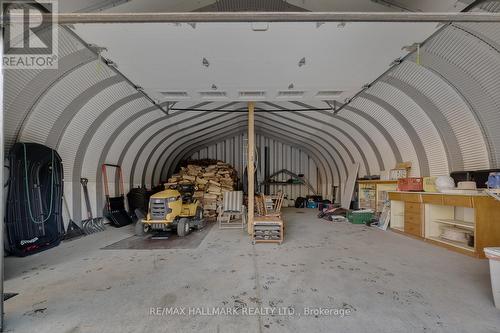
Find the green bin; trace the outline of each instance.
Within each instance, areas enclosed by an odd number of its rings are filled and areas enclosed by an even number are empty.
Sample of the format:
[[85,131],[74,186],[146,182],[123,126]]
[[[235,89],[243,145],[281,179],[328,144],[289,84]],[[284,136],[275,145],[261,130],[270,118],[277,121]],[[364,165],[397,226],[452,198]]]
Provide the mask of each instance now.
[[365,222],[372,220],[374,217],[374,213],[372,212],[358,211],[349,211],[347,214],[347,219],[353,224],[365,224]]

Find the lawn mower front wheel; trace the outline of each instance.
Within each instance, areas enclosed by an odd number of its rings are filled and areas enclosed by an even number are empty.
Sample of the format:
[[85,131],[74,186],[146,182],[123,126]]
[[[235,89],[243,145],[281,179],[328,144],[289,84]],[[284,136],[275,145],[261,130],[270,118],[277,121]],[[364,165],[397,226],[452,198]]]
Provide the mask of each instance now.
[[179,237],[183,237],[190,233],[190,228],[189,219],[185,218],[182,218],[178,221],[177,226],[177,234]]

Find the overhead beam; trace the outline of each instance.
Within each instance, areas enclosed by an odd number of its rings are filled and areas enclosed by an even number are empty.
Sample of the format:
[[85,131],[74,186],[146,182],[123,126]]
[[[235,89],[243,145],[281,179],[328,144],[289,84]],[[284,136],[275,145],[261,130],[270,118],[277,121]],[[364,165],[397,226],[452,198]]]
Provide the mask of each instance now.
[[[500,22],[500,13],[472,12],[447,13],[429,12],[195,12],[129,13],[101,13],[61,13],[53,15],[43,14],[47,21],[56,20],[60,24],[97,23],[155,23],[232,22]],[[6,23],[22,18],[12,15],[3,19]]]

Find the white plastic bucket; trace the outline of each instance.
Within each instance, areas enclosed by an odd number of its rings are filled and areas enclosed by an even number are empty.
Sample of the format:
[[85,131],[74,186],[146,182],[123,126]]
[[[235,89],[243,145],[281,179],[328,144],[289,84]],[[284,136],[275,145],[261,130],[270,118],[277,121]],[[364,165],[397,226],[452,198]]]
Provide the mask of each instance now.
[[495,247],[491,248],[484,248],[485,255],[489,259],[490,273],[492,291],[495,305],[497,309],[500,309],[500,247]]

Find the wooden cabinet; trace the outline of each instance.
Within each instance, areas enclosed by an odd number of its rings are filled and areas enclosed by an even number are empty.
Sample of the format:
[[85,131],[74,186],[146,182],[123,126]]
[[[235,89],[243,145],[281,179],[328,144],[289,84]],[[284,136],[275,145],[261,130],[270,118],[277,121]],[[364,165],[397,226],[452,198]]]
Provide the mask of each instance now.
[[408,213],[421,214],[422,206],[422,204],[420,203],[410,202],[406,201],[405,204],[405,212]]
[[404,215],[404,232],[415,236],[422,237],[423,214],[422,211],[422,204],[418,203],[410,202],[405,202]]
[[[435,193],[437,194],[413,192],[389,192],[389,198],[391,202],[391,229],[413,236],[419,237],[428,242],[465,254],[477,257],[484,258],[484,247],[500,247],[500,202],[486,195],[458,195]],[[466,236],[463,240],[459,240],[445,237],[451,231],[457,231]]]
[[358,207],[361,209],[371,209],[375,211],[376,207],[376,184],[372,183],[364,182],[358,182]]
[[472,200],[471,196],[459,195],[443,195],[443,205],[448,206],[454,206],[467,207],[471,208],[473,207],[472,202]]
[[382,212],[385,202],[389,200],[388,195],[389,191],[395,191],[397,188],[397,181],[391,180],[360,180],[357,182],[358,186],[358,207],[361,209],[371,209],[376,212]]
[[473,204],[475,208],[475,214],[476,224],[475,229],[476,241],[476,248],[481,251],[481,255],[484,257],[483,247],[500,247],[500,202],[490,197],[473,197]]
[[443,195],[439,194],[422,194],[421,197],[422,197],[422,201],[423,203],[439,205],[443,205]]

